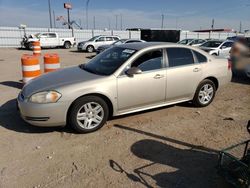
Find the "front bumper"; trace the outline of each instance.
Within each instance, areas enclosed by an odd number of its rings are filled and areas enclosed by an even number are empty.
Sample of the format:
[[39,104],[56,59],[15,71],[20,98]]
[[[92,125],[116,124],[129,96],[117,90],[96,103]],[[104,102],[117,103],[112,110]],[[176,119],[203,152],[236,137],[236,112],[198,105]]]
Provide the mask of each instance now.
[[64,102],[51,103],[47,104],[40,104],[32,103],[28,102],[22,98],[20,94],[19,95],[17,99],[17,106],[20,112],[22,119],[32,125],[44,127],[63,126],[67,125],[66,124],[66,120],[67,112],[69,106],[70,105]]
[[83,45],[79,45],[78,43],[77,47],[78,51],[85,51],[86,50],[86,46],[82,44]]

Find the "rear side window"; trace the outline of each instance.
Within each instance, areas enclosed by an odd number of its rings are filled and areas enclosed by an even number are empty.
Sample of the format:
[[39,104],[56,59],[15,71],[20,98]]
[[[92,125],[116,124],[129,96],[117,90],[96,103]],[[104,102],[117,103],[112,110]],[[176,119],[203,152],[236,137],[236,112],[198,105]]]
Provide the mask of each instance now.
[[167,52],[169,67],[176,67],[185,65],[189,65],[194,64],[193,54],[192,54],[191,50],[184,48],[167,48]]
[[113,37],[114,42],[115,41],[118,41],[120,39],[116,37]]
[[206,56],[205,56],[200,53],[196,51],[193,51],[195,55],[198,62],[201,63],[207,62],[207,60]]

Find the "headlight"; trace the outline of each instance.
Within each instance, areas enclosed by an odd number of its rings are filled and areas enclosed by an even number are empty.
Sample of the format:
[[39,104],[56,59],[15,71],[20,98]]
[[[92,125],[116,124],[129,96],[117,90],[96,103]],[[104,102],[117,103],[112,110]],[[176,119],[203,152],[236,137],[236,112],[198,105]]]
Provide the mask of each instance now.
[[55,91],[43,91],[45,92],[41,92],[33,94],[29,99],[30,102],[43,104],[46,103],[54,103],[58,101],[60,99],[61,95],[61,94]]

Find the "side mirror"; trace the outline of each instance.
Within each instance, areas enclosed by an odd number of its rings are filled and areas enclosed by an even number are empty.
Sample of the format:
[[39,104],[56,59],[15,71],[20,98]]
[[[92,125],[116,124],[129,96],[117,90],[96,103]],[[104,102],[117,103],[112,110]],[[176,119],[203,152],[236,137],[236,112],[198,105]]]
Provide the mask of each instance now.
[[136,74],[140,74],[143,72],[137,67],[133,67],[129,68],[125,73],[130,77],[134,77],[132,76]]
[[227,47],[226,46],[222,46],[221,49],[226,49]]

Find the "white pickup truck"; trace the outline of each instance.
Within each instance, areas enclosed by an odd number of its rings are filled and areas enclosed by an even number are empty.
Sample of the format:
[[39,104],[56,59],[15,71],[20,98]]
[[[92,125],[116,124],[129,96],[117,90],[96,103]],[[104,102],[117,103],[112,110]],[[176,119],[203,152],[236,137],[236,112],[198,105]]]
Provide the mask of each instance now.
[[25,36],[21,42],[21,46],[26,48],[28,49],[32,49],[32,42],[36,41],[40,41],[40,43],[41,47],[45,48],[54,47],[63,47],[67,49],[70,48],[76,44],[76,40],[74,37],[64,38],[60,38],[57,33],[53,32],[45,32],[43,33],[39,33],[30,35],[29,37]]

